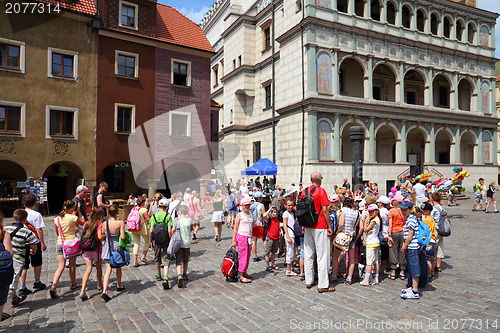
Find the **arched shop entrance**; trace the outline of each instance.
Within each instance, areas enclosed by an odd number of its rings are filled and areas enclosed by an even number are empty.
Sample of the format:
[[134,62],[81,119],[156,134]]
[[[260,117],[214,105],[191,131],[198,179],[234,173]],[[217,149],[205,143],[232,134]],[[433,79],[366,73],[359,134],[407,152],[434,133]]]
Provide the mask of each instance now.
[[22,166],[14,162],[6,160],[0,160],[0,210],[7,216],[11,216],[13,211],[19,207],[21,203],[20,198],[22,188],[19,188],[17,182],[25,182],[27,178],[26,172]]
[[165,196],[170,197],[171,194],[179,191],[184,192],[186,188],[190,188],[192,190],[197,190],[199,193],[200,187],[200,174],[197,169],[193,166],[186,163],[180,162],[172,165],[167,168],[163,173],[161,177],[160,181],[157,185],[157,190],[165,195]]
[[70,200],[75,196],[76,187],[82,183],[83,173],[78,165],[71,162],[61,161],[52,164],[45,170],[43,177],[47,179],[47,193],[49,209],[50,213],[56,213],[60,211],[65,200]]
[[124,199],[128,198],[128,195],[132,193],[134,194],[147,193],[147,180],[143,180],[142,174],[136,179],[133,174],[132,163],[129,161],[119,161],[109,165],[105,168],[103,170],[97,179],[96,185],[98,186],[100,182],[106,182],[108,185],[108,190],[105,196],[110,196],[114,198],[120,198]]

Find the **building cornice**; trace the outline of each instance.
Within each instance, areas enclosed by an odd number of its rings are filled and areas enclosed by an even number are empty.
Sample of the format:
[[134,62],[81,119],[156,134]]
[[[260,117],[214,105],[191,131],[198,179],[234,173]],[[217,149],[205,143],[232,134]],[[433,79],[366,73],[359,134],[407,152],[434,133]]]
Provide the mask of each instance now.
[[309,98],[297,103],[289,105],[276,111],[282,117],[302,112],[302,105],[308,113],[312,112],[331,113],[372,117],[377,117],[376,113],[380,113],[380,118],[385,118],[412,121],[422,121],[426,118],[425,122],[443,124],[464,125],[465,120],[469,126],[481,127],[496,128],[500,119],[494,114],[481,115],[466,111],[446,111],[440,108],[406,105],[403,107],[400,105],[390,105],[393,103],[367,103],[362,99],[358,102],[347,101],[335,99],[333,100],[317,98]]
[[[249,133],[259,130],[267,129],[272,127],[272,119],[270,118],[259,122],[251,124],[252,125],[233,125],[222,129],[219,134],[222,137],[236,132]],[[274,119],[276,125],[279,121],[281,117],[277,116]]]
[[[394,43],[418,48],[431,50],[439,52],[444,52],[451,55],[456,55],[468,58],[473,58],[491,62],[497,62],[496,58],[448,48],[420,41],[411,40],[404,37],[392,36],[379,32],[352,26],[345,25],[341,23],[335,22],[313,17],[307,17],[303,19],[296,25],[275,39],[280,44],[300,35],[301,27],[305,30],[313,28],[317,26],[325,28],[341,30],[345,32],[352,33],[365,37],[375,38],[384,41],[389,41]],[[491,51],[494,48],[484,48]],[[349,50],[342,50],[347,52]]]
[[[269,57],[265,59],[261,62],[254,65],[242,65],[239,67],[230,72],[221,78],[221,82],[225,83],[226,82],[230,80],[243,73],[249,73],[254,74],[257,70],[261,70],[266,67],[272,64],[272,56],[269,56]],[[279,61],[280,57],[280,52],[278,51],[279,52],[275,52],[275,62]]]

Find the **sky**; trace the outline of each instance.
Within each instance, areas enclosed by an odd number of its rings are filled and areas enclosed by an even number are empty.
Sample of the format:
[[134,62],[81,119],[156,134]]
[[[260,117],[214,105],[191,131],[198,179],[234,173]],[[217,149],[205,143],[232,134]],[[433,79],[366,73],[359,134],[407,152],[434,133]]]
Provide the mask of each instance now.
[[[192,20],[197,23],[199,23],[211,6],[216,0],[158,0],[159,3],[165,4],[171,6],[175,8]],[[500,12],[500,0],[478,0],[478,8],[494,12]],[[496,58],[500,58],[500,18],[497,19],[496,32],[495,34],[496,38]]]

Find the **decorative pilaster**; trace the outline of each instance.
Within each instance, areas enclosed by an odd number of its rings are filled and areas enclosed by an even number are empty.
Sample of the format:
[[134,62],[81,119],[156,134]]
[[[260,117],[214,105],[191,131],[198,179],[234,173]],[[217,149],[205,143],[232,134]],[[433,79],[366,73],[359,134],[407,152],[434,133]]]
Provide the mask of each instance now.
[[429,155],[430,155],[428,160],[427,163],[432,163],[432,164],[436,163],[435,152],[435,128],[434,124],[431,124],[429,132]]
[[474,160],[475,162],[474,164],[483,164],[482,155],[483,150],[482,145],[483,128],[479,128],[477,132],[477,139],[476,143],[475,148],[478,148],[475,151],[475,156]]
[[334,136],[333,139],[333,158],[336,162],[341,160],[341,144],[340,135],[341,137],[340,128],[340,115],[338,114],[334,114],[333,121]]
[[458,100],[458,76],[455,72],[452,77],[453,85],[452,90],[450,90],[450,109],[458,109],[459,105]]
[[427,93],[426,95],[424,91],[424,100],[427,99],[424,102],[424,105],[433,106],[433,92],[432,94],[433,71],[431,70],[429,70],[427,77],[427,79],[424,87]]
[[456,126],[454,129],[454,134],[455,148],[455,152],[454,161],[451,162],[454,163],[459,164],[461,163],[460,140],[460,127]]
[[368,142],[368,161],[373,163],[376,159],[375,152],[376,152],[375,131],[375,122],[373,117],[368,118],[368,132],[369,137]]
[[308,113],[308,156],[310,160],[316,160],[318,159],[317,150],[317,135],[318,137],[317,130],[317,114],[314,112],[310,113]]
[[406,123],[407,122],[403,121],[401,123],[400,135],[401,139],[400,149],[401,147],[401,157],[400,155],[401,162],[407,162],[407,150],[406,131]]
[[367,99],[372,99],[373,97],[373,84],[372,79],[373,81],[372,70],[372,65],[373,59],[372,57],[368,57],[368,62],[367,60],[366,67],[367,75],[365,75],[364,82],[365,89],[364,92],[364,98]]

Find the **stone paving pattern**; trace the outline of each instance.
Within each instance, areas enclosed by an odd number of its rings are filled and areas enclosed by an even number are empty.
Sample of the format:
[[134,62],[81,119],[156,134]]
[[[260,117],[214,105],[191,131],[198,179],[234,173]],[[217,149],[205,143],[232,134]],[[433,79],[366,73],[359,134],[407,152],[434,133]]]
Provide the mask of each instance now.
[[[150,250],[148,257],[151,263],[137,268],[130,266],[123,269],[123,284],[127,290],[116,293],[114,272],[111,279],[111,301],[106,304],[98,294],[94,268],[88,287],[89,301],[82,302],[78,297],[80,291],[70,292],[67,268],[63,274],[58,289],[60,299],[50,299],[48,289],[31,295],[16,309],[11,308],[9,299],[4,311],[15,316],[0,324],[0,331],[11,332],[153,332],[222,332],[291,331],[297,329],[303,331],[387,331],[390,327],[380,326],[382,322],[407,323],[406,327],[400,326],[395,331],[420,331],[435,328],[444,331],[499,331],[495,324],[500,325],[500,300],[498,299],[500,266],[499,260],[500,214],[488,214],[471,211],[472,202],[468,200],[457,207],[446,207],[452,222],[452,235],[446,239],[443,272],[421,294],[420,300],[401,300],[400,289],[406,287],[403,281],[392,281],[382,274],[380,286],[364,287],[356,283],[350,286],[339,283],[335,292],[320,294],[314,289],[306,289],[305,284],[296,277],[285,277],[284,258],[277,259],[283,271],[272,273],[265,272],[265,262],[250,262],[249,272],[257,278],[251,284],[227,283],[220,272],[221,261],[231,242],[231,231],[224,226],[222,243],[218,247],[213,240],[213,229],[209,217],[203,221],[198,241],[193,241],[188,275],[190,280],[182,290],[176,287],[165,292],[155,279],[154,254]],[[51,217],[45,217],[48,250],[44,254],[42,281],[50,286],[57,263],[55,248],[55,235]],[[77,281],[79,284],[85,269],[84,261],[81,257],[77,262]],[[31,289],[33,282],[33,270],[29,271],[27,287]],[[175,277],[175,265],[170,266],[170,276]],[[259,246],[259,255],[264,253]],[[353,326],[354,321],[362,326]]]

